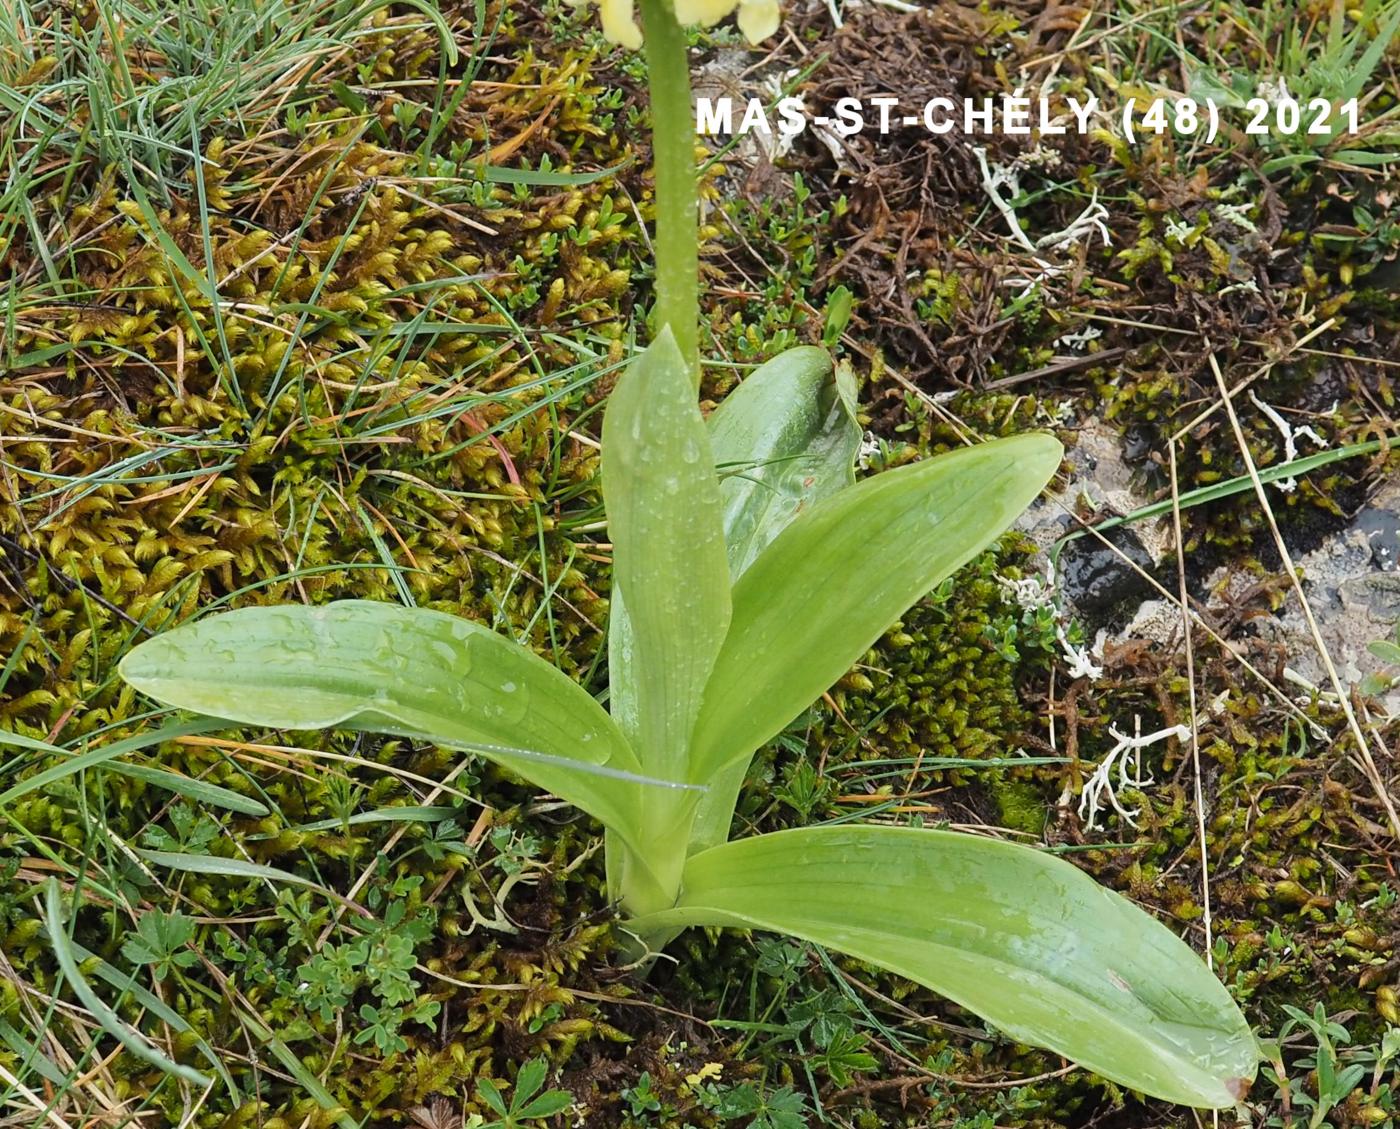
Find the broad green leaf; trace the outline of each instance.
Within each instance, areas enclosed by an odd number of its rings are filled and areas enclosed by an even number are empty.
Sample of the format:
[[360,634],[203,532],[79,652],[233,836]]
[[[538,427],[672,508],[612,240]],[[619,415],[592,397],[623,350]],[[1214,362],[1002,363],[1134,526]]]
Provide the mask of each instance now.
[[709,782],[719,770],[746,760],[846,672],[913,603],[994,541],[1038,494],[1058,466],[1062,448],[1051,435],[1027,434],[958,450],[869,478],[819,503],[793,520],[734,584],[732,623],[709,684],[694,736],[692,780]]
[[617,708],[635,730],[627,732],[644,770],[665,779],[686,780],[689,739],[705,686],[730,619],[729,586],[719,492],[710,444],[687,367],[668,328],[628,366],[610,397],[604,418],[602,448],[602,484],[613,551],[613,585],[625,606],[625,629],[612,635],[618,646],[610,657],[611,691]]
[[716,464],[724,475],[720,487],[726,543],[731,577],[738,578],[769,543],[804,509],[854,483],[854,463],[862,432],[854,417],[854,383],[845,365],[833,372],[831,359],[823,349],[805,346],[791,349],[754,370],[708,418],[709,433]]
[[626,833],[637,804],[637,763],[621,733],[589,694],[541,658],[488,629],[449,614],[370,601],[341,601],[319,607],[279,606],[238,609],[182,626],[142,643],[123,659],[118,670],[126,681],[164,703],[238,723],[283,729],[342,728],[407,736],[480,753]]
[[[686,781],[690,736],[706,682],[729,621],[729,586],[718,484],[710,445],[687,366],[668,326],[627,368],[609,399],[603,426],[602,482],[614,562],[609,629],[609,710],[648,774]],[[656,904],[666,904],[678,878],[696,802],[694,795],[650,796],[641,808],[632,851],[622,849],[616,834],[607,836],[606,855],[610,898],[618,898],[625,888],[636,905],[640,888],[654,891]]]
[[1388,664],[1400,664],[1400,644],[1384,640],[1379,640],[1368,643],[1368,649],[1373,656]]
[[[712,448],[721,479],[726,545],[731,576],[737,579],[792,520],[820,501],[854,484],[854,465],[862,434],[854,415],[855,389],[849,369],[843,365],[834,370],[829,355],[822,349],[804,346],[789,350],[754,370],[708,418]],[[698,850],[725,841],[748,765],[741,759],[707,778],[708,791],[699,802],[691,839]]]
[[50,878],[47,884],[45,902],[45,923],[53,954],[64,976],[81,1002],[101,1027],[121,1044],[133,1057],[196,1086],[210,1087],[210,1080],[195,1070],[172,1060],[122,1019],[100,999],[81,973],[64,922],[60,889],[57,879]]
[[1227,991],[1192,950],[1163,925],[1063,860],[1028,847],[953,832],[890,827],[848,825],[790,830],[724,844],[690,859],[679,905],[634,923],[649,931],[708,925],[767,929],[826,945],[926,985],[980,1015],[1020,1042],[1046,1047],[1124,1086],[1181,1104],[1225,1108],[1245,1095],[1260,1056],[1253,1034]]

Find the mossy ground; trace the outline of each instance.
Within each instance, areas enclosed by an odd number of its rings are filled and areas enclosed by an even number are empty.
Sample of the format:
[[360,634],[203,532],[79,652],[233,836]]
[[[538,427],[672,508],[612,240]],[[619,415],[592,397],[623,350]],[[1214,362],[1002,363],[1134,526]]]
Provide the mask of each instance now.
[[[442,608],[514,634],[592,688],[602,686],[609,569],[596,481],[599,408],[647,308],[649,191],[637,62],[607,48],[582,13],[494,3],[442,6],[465,58],[449,65],[435,30],[415,8],[364,8],[285,85],[247,90],[236,112],[183,115],[168,102],[114,124],[71,78],[96,58],[143,92],[180,68],[180,54],[102,38],[104,5],[34,8],[0,55],[4,84],[40,109],[5,126],[3,150],[34,187],[0,209],[6,316],[0,335],[0,716],[6,729],[81,752],[154,724],[113,667],[130,645],[202,607],[360,596]],[[596,828],[486,765],[425,748],[345,736],[222,732],[184,735],[140,756],[264,801],[273,815],[245,818],[101,769],[68,776],[0,807],[0,1085],[13,1125],[37,1124],[46,1107],[68,1124],[323,1127],[344,1107],[367,1124],[451,1129],[488,1110],[476,1086],[543,1054],[575,1105],[555,1125],[1199,1125],[1001,1038],[929,993],[836,955],[770,938],[691,933],[647,981],[616,966]],[[1061,231],[1095,198],[1113,245],[1086,237],[1026,300],[1011,282],[1034,265],[1011,247],[966,145],[909,131],[831,151],[808,137],[778,167],[733,153],[712,169],[705,261],[712,400],[751,362],[823,331],[826,296],[844,284],[857,300],[842,346],[859,367],[876,468],[981,436],[1101,418],[1120,428],[1146,493],[1169,488],[1165,440],[1217,397],[1210,362],[1338,444],[1391,433],[1400,290],[1386,171],[1334,161],[1259,172],[1282,153],[1235,136],[1208,146],[1166,136],[1132,149],[1106,136],[1060,138],[1026,170],[1018,214],[1031,233]],[[1263,1037],[1317,1006],[1348,1030],[1364,1075],[1320,1124],[1394,1125],[1393,1075],[1365,1058],[1398,1023],[1396,842],[1334,704],[1280,702],[1282,657],[1255,645],[1248,623],[1288,599],[1261,511],[1250,493],[1183,514],[1189,582],[1198,592],[1216,563],[1262,579],[1216,628],[1253,658],[1263,682],[1204,635],[1193,652],[1201,763],[1174,742],[1149,749],[1137,823],[1085,829],[1074,798],[1118,726],[1154,729],[1192,716],[1183,648],[1127,645],[1105,655],[1102,679],[1070,679],[1051,624],[1016,605],[1004,583],[1039,567],[1027,542],[1015,536],[920,605],[755,763],[738,826],[766,828],[858,815],[989,828],[1058,849],[1204,946],[1208,889],[1213,959]],[[795,12],[770,74],[822,52],[808,104],[878,89],[916,96],[997,92],[1055,60],[1064,89],[1113,97],[1180,78],[1175,38],[1224,76],[1280,67],[1278,41],[1218,13],[1120,13],[1136,28],[1082,36],[1069,9],[941,5],[924,16],[864,8],[836,35],[823,8]],[[202,1098],[117,1048],[58,981],[41,895],[50,876],[62,882],[87,976],[121,1015],[191,1066],[225,1072]],[[1275,506],[1288,537],[1326,537],[1396,459],[1334,463]],[[1296,1026],[1283,1051],[1290,1087],[1260,1075],[1253,1124],[1309,1124],[1317,1037]],[[1217,412],[1180,449],[1181,490],[1243,472],[1236,436]],[[241,859],[297,874],[310,888],[146,866],[132,847]],[[1242,427],[1260,466],[1282,457],[1277,431],[1242,404]],[[0,786],[22,785],[57,759],[16,752]],[[93,144],[159,126],[172,148]],[[1395,102],[1394,73],[1381,62],[1377,113]],[[719,31],[700,44],[705,59],[739,50]],[[1071,365],[1063,336],[1102,331]],[[987,156],[1010,163],[1021,143],[1001,139]],[[1377,721],[1377,747],[1394,748],[1398,726]]]

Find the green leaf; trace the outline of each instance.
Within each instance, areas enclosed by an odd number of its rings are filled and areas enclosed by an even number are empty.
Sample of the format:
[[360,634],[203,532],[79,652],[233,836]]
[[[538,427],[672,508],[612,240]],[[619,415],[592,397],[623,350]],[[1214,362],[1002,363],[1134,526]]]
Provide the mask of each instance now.
[[25,1038],[21,1033],[4,1020],[0,1018],[0,1043],[7,1047],[16,1056],[18,1069],[13,1072],[23,1081],[27,1072],[32,1070],[53,1085],[64,1088],[68,1087],[72,1080],[56,1067],[39,1046]]
[[[1400,30],[1400,5],[1396,5],[1387,15],[1384,22],[1379,22],[1374,35],[1362,55],[1353,65],[1337,100],[1343,102],[1351,98],[1358,97],[1371,78],[1393,39]],[[1363,30],[1358,28],[1351,43],[1351,50],[1368,39]]]
[[218,807],[254,817],[264,816],[270,813],[264,804],[226,788],[197,779],[154,767],[118,762],[104,764],[105,769],[184,796],[204,806]]
[[1400,158],[1400,152],[1390,150],[1374,152],[1364,150],[1344,149],[1330,153],[1329,159],[1337,164],[1361,167],[1381,167],[1395,164]]
[[722,644],[730,615],[729,585],[719,491],[709,439],[686,364],[668,327],[630,364],[611,395],[604,418],[602,442],[602,483],[613,552],[613,584],[625,604],[626,627],[610,638],[611,693],[635,732],[628,732],[644,770],[666,779],[686,780],[689,741],[705,685]]
[[530,1060],[523,1064],[518,1071],[512,1095],[511,1106],[512,1111],[517,1111],[528,1100],[541,1089],[547,1076],[548,1062],[541,1056]]
[[342,601],[318,607],[278,606],[243,608],[184,625],[141,644],[123,659],[118,670],[129,683],[162,702],[238,723],[283,729],[340,728],[401,735],[480,753],[624,832],[633,824],[638,782],[636,759],[616,726],[593,698],[543,659],[484,627],[445,613],[369,601]]
[[297,1082],[321,1107],[341,1129],[363,1129],[362,1123],[350,1115],[322,1084],[316,1074],[307,1068],[306,1064],[252,1011],[235,1008],[234,1013],[240,1023],[254,1034]]
[[[855,388],[848,366],[834,371],[829,356],[820,348],[802,346],[787,351],[752,371],[707,419],[713,457],[722,476],[720,483],[726,551],[731,577],[738,577],[787,524],[811,505],[854,483],[854,462],[862,434],[854,414]],[[702,847],[725,839],[746,766],[740,763],[707,779],[709,790],[699,801],[692,837]],[[625,612],[615,599],[610,627],[613,656],[625,656],[630,642]],[[614,715],[623,725],[630,704],[626,687],[615,685],[612,702]],[[615,673],[629,668],[613,661]]]
[[549,1065],[547,1059],[541,1056],[522,1065],[517,1075],[509,1106],[508,1120],[513,1124],[519,1121],[539,1119],[552,1116],[572,1107],[574,1103],[571,1093],[560,1090],[550,1090],[540,1093],[547,1077]]
[[518,169],[487,165],[473,166],[473,171],[488,183],[545,187],[583,186],[602,180],[614,175],[627,166],[621,164],[591,172],[571,173],[543,170]]
[[479,1079],[476,1084],[477,1095],[499,1116],[503,1118],[510,1116],[505,1102],[497,1086],[492,1080],[483,1077]]
[[[731,576],[737,579],[797,515],[855,483],[854,464],[863,433],[855,417],[855,385],[848,366],[834,366],[823,349],[805,346],[788,350],[751,372],[708,418],[713,453],[720,470],[726,544]],[[741,760],[707,778],[709,790],[700,800],[692,834],[692,849],[704,849],[727,839],[732,814],[746,774],[747,763]]]
[[449,806],[428,806],[404,805],[380,808],[353,814],[343,818],[333,817],[308,823],[288,825],[284,830],[245,836],[248,840],[258,840],[274,838],[287,832],[302,833],[313,833],[325,831],[338,831],[351,827],[384,822],[423,823],[441,823],[455,818],[461,814],[457,808]]
[[753,371],[708,418],[709,432],[715,459],[724,477],[720,485],[726,545],[731,575],[737,579],[773,539],[799,514],[824,498],[854,484],[854,462],[862,434],[854,414],[855,382],[844,365],[833,373],[832,361],[823,350],[807,346],[791,349]]
[[928,986],[983,1017],[1018,1041],[1048,1048],[1122,1085],[1184,1105],[1221,1109],[1236,1104],[1253,1079],[1259,1055],[1254,1036],[1226,990],[1193,951],[1162,924],[1061,859],[1024,846],[947,831],[848,825],[790,830],[727,843],[690,859],[679,905],[635,923],[648,930],[708,925],[767,929],[826,945]]
[[852,311],[853,299],[853,292],[844,285],[839,285],[830,292],[827,298],[822,339],[826,348],[834,348],[839,342],[849,323]]
[[334,890],[288,871],[243,859],[204,854],[137,849],[135,853],[144,860],[154,865],[182,872],[255,880],[275,884],[288,884],[306,887],[329,899],[363,913],[363,908]]
[[121,948],[122,955],[134,964],[156,966],[152,973],[157,981],[163,980],[170,966],[188,967],[199,961],[199,955],[185,946],[195,937],[196,925],[193,919],[181,912],[169,913],[156,909],[143,914],[137,921],[135,933],[128,935]]
[[[69,953],[76,964],[87,968],[94,978],[103,981],[115,990],[124,999],[129,999],[164,1023],[177,1033],[186,1034],[209,1062],[221,1079],[235,1104],[241,1103],[242,1096],[228,1071],[223,1058],[177,1013],[159,998],[143,987],[128,973],[121,971],[71,938],[64,937]],[[46,926],[42,934],[53,944]]]
[[56,781],[89,769],[99,769],[125,775],[186,796],[199,802],[254,816],[269,815],[266,805],[231,790],[161,769],[118,761],[118,757],[169,739],[213,731],[216,726],[207,720],[178,722],[80,754],[21,734],[0,732],[0,744],[71,758],[14,785],[0,795],[0,809],[29,792],[43,789]]
[[734,585],[732,623],[709,684],[694,736],[692,780],[707,781],[728,766],[744,762],[846,672],[914,602],[994,541],[1038,494],[1058,466],[1062,448],[1051,435],[1027,434],[959,450],[869,478],[814,506],[791,522]]
[[1321,154],[1311,152],[1287,154],[1267,160],[1261,165],[1261,170],[1266,176],[1275,173],[1315,163],[1324,159]]
[[[1135,510],[1130,513],[1098,522],[1091,529],[1078,529],[1062,537],[1051,552],[1055,560],[1065,544],[1096,532],[1104,532],[1116,526],[1145,520],[1171,512],[1177,507],[1185,509],[1215,501],[1254,489],[1254,478],[1246,474],[1181,493],[1175,502],[1170,497]],[[1257,469],[1258,480],[1265,484],[1289,477],[1296,477],[1347,459],[1378,452],[1384,444],[1394,440],[1372,440],[1322,451],[1308,456]]]
[[211,855],[138,849],[137,854],[155,865],[186,872],[299,885],[320,891],[325,888],[310,880],[284,870],[242,859]]
[[367,104],[362,96],[341,80],[333,80],[330,84],[331,92],[341,105],[357,114],[363,114],[367,112]]
[[541,1119],[555,1115],[571,1108],[574,1104],[573,1096],[569,1092],[560,1090],[550,1090],[527,1103],[516,1115],[521,1119]]

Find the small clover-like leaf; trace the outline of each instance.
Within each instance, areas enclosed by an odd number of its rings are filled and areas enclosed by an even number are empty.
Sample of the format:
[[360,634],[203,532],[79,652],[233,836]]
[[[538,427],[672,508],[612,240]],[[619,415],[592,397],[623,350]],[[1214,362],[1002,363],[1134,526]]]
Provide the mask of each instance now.
[[479,1078],[476,1084],[476,1092],[479,1098],[501,1118],[509,1117],[510,1113],[500,1090],[492,1080],[487,1078]]
[[572,1107],[574,1098],[568,1092],[560,1090],[550,1090],[533,1099],[517,1112],[516,1116],[521,1119],[542,1118],[554,1115]]
[[196,925],[193,919],[180,912],[168,913],[154,909],[138,918],[135,933],[126,939],[122,946],[122,954],[135,965],[153,965],[152,973],[156,980],[163,980],[171,967],[186,968],[198,961],[199,955],[186,947],[195,935]]

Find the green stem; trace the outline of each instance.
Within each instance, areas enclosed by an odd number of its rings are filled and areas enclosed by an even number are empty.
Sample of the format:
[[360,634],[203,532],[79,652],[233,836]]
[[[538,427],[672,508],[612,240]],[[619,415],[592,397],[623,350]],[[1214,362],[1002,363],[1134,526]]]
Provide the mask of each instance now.
[[685,32],[673,16],[668,0],[640,0],[652,116],[656,217],[654,242],[656,303],[655,314],[656,329],[669,324],[697,386],[699,382],[698,323],[698,215],[694,120]]

